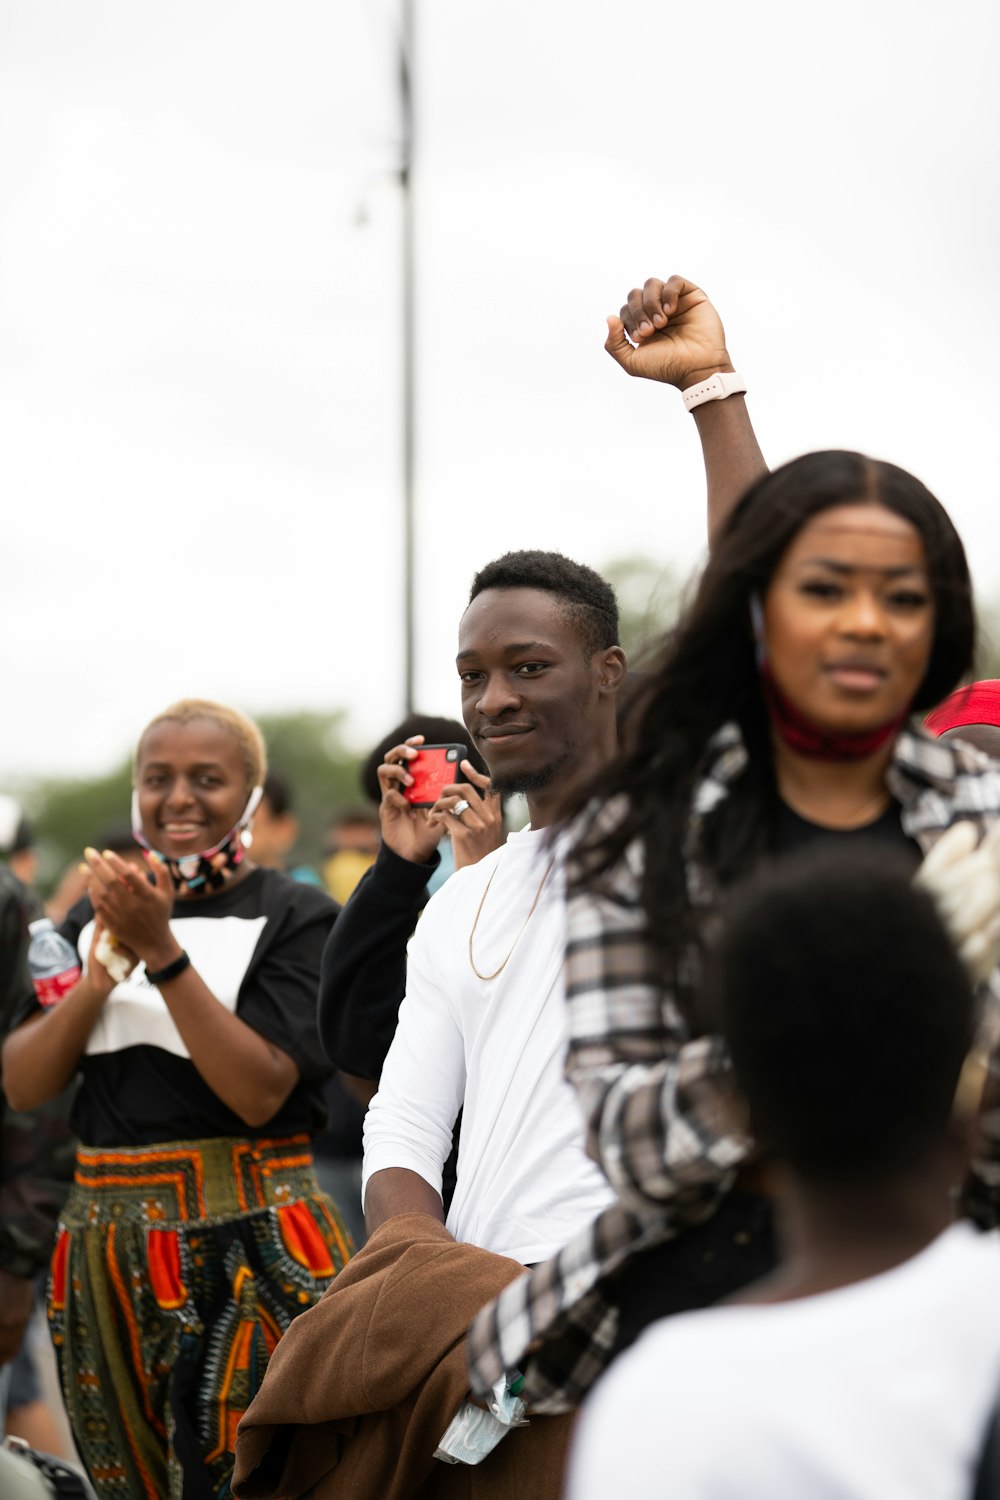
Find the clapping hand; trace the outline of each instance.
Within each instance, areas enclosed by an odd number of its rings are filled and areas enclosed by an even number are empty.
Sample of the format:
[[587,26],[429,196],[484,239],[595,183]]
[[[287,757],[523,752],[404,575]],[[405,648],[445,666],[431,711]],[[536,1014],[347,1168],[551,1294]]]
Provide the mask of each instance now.
[[173,884],[165,864],[155,857],[150,860],[151,882],[146,871],[111,851],[100,852],[89,847],[84,853],[90,876],[88,892],[96,915],[107,930],[126,948],[145,960],[150,953],[158,955],[172,942],[169,926],[174,900]]

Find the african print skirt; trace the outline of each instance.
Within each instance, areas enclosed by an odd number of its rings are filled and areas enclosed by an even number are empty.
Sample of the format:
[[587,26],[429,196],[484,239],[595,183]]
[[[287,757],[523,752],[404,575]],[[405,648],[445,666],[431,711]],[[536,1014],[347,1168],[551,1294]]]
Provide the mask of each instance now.
[[100,1500],[229,1500],[236,1426],[259,1387],[270,1355],[293,1316],[314,1304],[352,1252],[349,1236],[332,1201],[317,1190],[308,1136],[280,1140],[219,1139],[115,1150],[79,1149],[74,1185],[62,1216],[50,1276],[49,1319],[74,1438]]

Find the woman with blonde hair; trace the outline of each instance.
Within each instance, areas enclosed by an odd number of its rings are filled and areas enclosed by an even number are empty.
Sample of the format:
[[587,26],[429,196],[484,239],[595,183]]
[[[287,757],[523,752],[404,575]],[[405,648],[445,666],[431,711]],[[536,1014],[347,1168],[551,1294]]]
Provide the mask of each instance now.
[[80,1073],[74,1124],[80,1141],[75,1183],[64,1213],[53,1261],[49,1316],[74,1437],[99,1495],[200,1500],[228,1495],[236,1426],[260,1382],[271,1351],[294,1315],[315,1303],[351,1252],[339,1213],[316,1186],[310,1134],[323,1123],[322,1084],[327,1071],[315,1032],[319,960],[337,909],[325,893],[253,864],[247,853],[267,760],[257,725],[230,707],[204,700],[184,700],[156,716],[141,734],[134,759],[133,831],[148,857],[145,871],[109,852],[86,851],[90,888],[61,928],[78,952],[82,975],[54,1004],[27,998],[4,1048],[4,1087],[15,1108],[32,1108]]

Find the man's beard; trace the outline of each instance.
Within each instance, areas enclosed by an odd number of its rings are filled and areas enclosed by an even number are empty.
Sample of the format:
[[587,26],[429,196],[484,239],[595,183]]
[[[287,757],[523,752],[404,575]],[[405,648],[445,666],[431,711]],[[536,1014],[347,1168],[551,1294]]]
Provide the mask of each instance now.
[[528,794],[549,787],[575,758],[573,748],[567,747],[563,754],[547,766],[538,769],[491,774],[491,790],[501,795]]

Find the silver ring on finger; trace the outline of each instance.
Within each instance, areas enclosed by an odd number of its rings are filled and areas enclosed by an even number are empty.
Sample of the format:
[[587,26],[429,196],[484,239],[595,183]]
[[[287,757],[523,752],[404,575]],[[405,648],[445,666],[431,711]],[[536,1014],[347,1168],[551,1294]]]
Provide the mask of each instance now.
[[450,810],[453,816],[460,819],[462,815],[470,806],[469,801],[461,797]]

